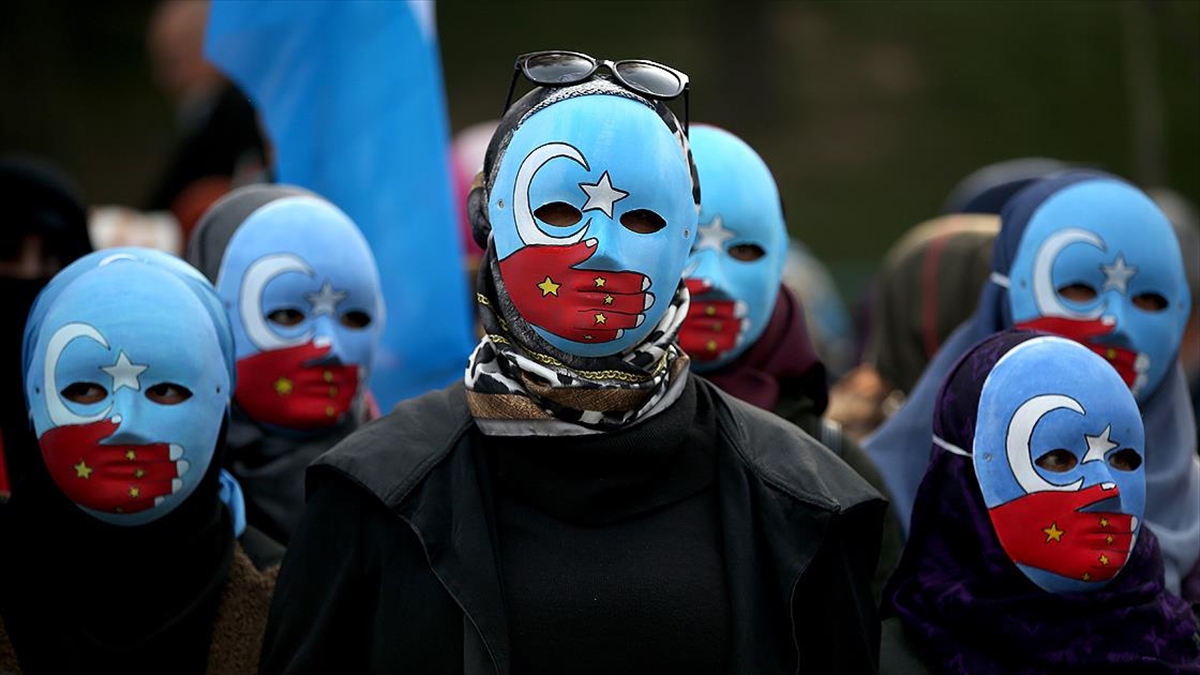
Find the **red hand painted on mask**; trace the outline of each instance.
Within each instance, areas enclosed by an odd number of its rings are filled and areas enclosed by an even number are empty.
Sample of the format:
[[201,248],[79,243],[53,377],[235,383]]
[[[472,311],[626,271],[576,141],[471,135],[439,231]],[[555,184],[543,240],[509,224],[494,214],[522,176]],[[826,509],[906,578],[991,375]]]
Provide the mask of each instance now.
[[586,262],[595,252],[595,239],[565,246],[533,245],[521,248],[499,262],[500,270],[507,292],[517,310],[527,322],[565,339],[586,343],[608,342],[619,338],[623,331],[637,327],[645,320],[645,312],[654,302],[654,295],[645,291],[650,287],[650,279],[642,274],[630,271],[607,271],[575,269],[576,265]]
[[86,508],[109,513],[135,513],[152,508],[156,498],[168,496],[177,489],[172,483],[181,474],[178,463],[183,451],[177,450],[173,460],[170,445],[161,443],[139,445],[125,444],[99,444],[118,430],[119,423],[109,419],[87,424],[61,426],[47,430],[38,440],[47,469],[57,485],[69,499]]
[[691,357],[699,362],[714,361],[735,347],[742,330],[742,322],[736,302],[729,300],[703,300],[703,294],[712,287],[708,282],[700,279],[686,279],[685,283],[691,296],[688,313],[681,327],[678,338],[680,347]]
[[1115,330],[1115,325],[1097,320],[1079,320],[1060,317],[1040,317],[1016,324],[1015,328],[1044,331],[1074,340],[1082,344],[1109,362],[1119,374],[1126,385],[1132,388],[1138,378],[1137,365],[1138,352],[1126,348],[1094,342],[1092,338],[1110,334]]
[[239,360],[237,364],[237,383],[234,398],[250,417],[257,421],[293,429],[313,429],[333,426],[350,410],[359,385],[359,368],[355,365],[324,365],[312,363],[328,355],[330,346],[319,347],[310,342],[298,346],[262,352]]
[[1113,578],[1126,563],[1133,541],[1133,516],[1115,512],[1081,512],[1082,508],[1120,495],[1118,487],[1107,490],[1097,485],[1080,491],[1048,491],[1032,493],[990,509],[991,520],[1004,549],[1015,562],[1077,580],[1100,582]]

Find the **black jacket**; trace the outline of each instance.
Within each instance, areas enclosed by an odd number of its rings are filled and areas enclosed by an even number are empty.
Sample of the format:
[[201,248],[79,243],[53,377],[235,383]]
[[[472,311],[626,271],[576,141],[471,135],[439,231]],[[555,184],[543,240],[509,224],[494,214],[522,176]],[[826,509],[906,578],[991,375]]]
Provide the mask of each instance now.
[[[484,440],[469,414],[462,384],[403,402],[390,414],[365,426],[313,465],[308,474],[309,503],[280,573],[264,643],[260,673],[510,673],[506,617],[489,515],[490,488],[477,451]],[[878,552],[885,501],[841,460],[790,424],[723,394],[699,378],[716,404],[718,431],[717,487],[724,542],[725,570],[733,614],[730,647],[731,673],[875,673],[878,659],[879,623],[869,587]]]

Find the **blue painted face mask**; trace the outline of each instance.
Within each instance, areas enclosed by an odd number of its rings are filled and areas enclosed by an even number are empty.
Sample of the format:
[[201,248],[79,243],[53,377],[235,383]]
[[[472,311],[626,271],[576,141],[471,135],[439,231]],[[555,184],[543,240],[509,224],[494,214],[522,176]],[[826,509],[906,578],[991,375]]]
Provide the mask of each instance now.
[[224,316],[210,312],[215,302],[207,283],[130,255],[101,252],[52,281],[26,334],[30,346],[26,358],[26,395],[47,470],[61,491],[87,513],[107,523],[132,527],[156,520],[176,509],[197,488],[211,463],[231,393],[233,363]]
[[348,414],[368,373],[384,322],[384,308],[375,260],[363,236],[349,218],[332,204],[309,194],[274,199],[252,212],[237,228],[224,251],[215,287],[229,311],[238,361],[238,381],[234,400],[256,421],[296,430],[312,430],[335,425]]
[[1066,185],[1043,200],[1029,218],[1016,251],[1008,277],[997,279],[1006,284],[1014,327],[1043,330],[1075,339],[1108,360],[1140,401],[1154,391],[1175,362],[1191,303],[1178,243],[1167,219],[1147,195],[1125,182],[1101,176]]
[[1000,358],[986,379],[980,396],[972,459],[989,516],[1004,550],[1024,574],[1039,587],[1054,593],[1085,591],[1102,587],[1122,570],[1137,539],[1145,507],[1144,430],[1136,403],[1116,372],[1093,353],[1074,341],[1046,336],[1022,342]]
[[693,358],[693,367],[699,371],[716,369],[735,359],[761,336],[772,316],[788,252],[788,239],[779,194],[770,170],[753,149],[733,135],[716,127],[696,126],[691,133],[691,147],[704,190],[697,237],[684,273],[691,296],[689,311],[679,335],[680,346]]
[[673,133],[649,104],[626,94],[609,94],[604,82],[588,82],[586,89],[605,93],[580,93],[578,89],[558,89],[518,125],[500,157],[488,194],[487,209],[502,283],[518,314],[550,345],[573,356],[594,357],[618,354],[643,342],[664,314],[678,286],[695,231],[696,209],[684,138]]

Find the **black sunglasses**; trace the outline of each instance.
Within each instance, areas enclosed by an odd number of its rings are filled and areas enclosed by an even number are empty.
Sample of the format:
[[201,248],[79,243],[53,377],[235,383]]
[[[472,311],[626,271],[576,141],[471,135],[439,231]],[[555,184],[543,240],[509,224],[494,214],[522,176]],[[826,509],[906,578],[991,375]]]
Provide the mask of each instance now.
[[617,83],[629,90],[644,96],[665,101],[683,96],[684,106],[683,122],[685,136],[688,132],[689,120],[689,79],[686,74],[665,65],[644,59],[600,60],[578,52],[559,50],[551,50],[527,53],[517,57],[502,116],[510,107],[517,80],[518,74],[524,74],[525,78],[536,85],[551,87],[560,87],[580,83],[592,77],[601,66],[608,68]]

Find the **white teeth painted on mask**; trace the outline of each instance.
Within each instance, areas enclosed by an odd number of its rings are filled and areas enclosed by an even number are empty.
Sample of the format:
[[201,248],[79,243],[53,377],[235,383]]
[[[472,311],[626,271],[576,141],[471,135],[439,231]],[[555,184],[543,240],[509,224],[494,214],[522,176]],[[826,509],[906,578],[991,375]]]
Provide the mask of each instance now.
[[641,290],[646,291],[651,285],[651,281],[649,277],[644,276],[642,282]]
[[177,476],[183,476],[190,468],[190,463],[186,460],[180,460],[176,462],[177,470]]
[[172,493],[175,493],[182,489],[183,485],[183,481],[178,478],[174,478],[176,479],[172,479]]
[[329,337],[325,336],[314,338],[313,342],[314,346],[321,348],[327,347],[331,345],[331,341]]
[[748,309],[747,304],[743,301],[737,301],[734,306],[734,316],[739,318],[747,315]]
[[1102,490],[1109,491],[1107,490],[1112,490],[1116,488],[1116,484],[1111,482],[1106,482],[1101,484]]
[[625,333],[625,330],[621,329],[616,330],[616,335],[614,339],[617,340],[621,339]]
[[1102,325],[1109,326],[1115,325],[1116,321],[1115,317],[1110,315],[1106,315],[1101,317],[1100,321]]
[[1138,526],[1139,522],[1137,518],[1138,517],[1131,517],[1131,530],[1136,530]]
[[164,502],[165,502],[165,497],[160,496],[155,498],[154,503],[154,507],[158,507],[159,506]]
[[589,248],[593,248],[597,246],[599,240],[595,238],[591,238],[584,241],[585,246]]
[[645,319],[645,314],[639,314],[636,319],[635,328],[640,326],[644,323]]
[[171,444],[169,447],[169,459],[172,461],[180,460],[183,456],[184,452],[182,446],[175,444]]
[[118,414],[119,415],[113,415],[110,419],[110,421],[114,424],[121,424],[122,420],[122,416]]
[[643,311],[647,310],[655,304],[655,299],[653,294],[647,294],[645,300]]

